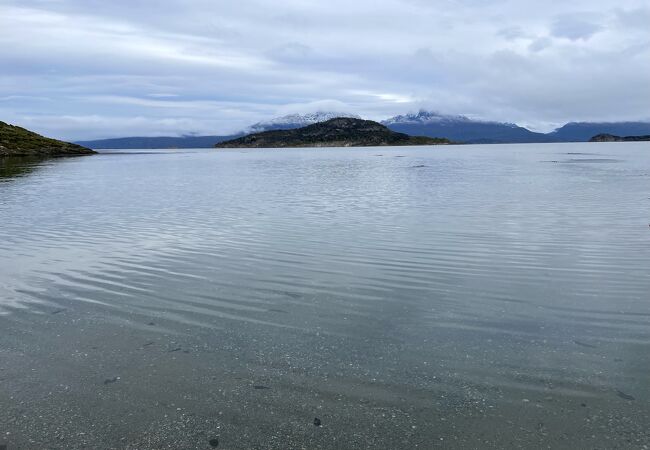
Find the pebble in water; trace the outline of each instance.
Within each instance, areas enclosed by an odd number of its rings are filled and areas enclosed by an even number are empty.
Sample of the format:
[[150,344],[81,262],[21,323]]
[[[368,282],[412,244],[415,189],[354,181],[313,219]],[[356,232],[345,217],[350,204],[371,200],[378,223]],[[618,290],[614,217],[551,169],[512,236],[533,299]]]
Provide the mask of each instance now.
[[631,401],[635,400],[635,397],[634,397],[619,390],[617,390],[617,394],[620,398]]
[[315,418],[313,422],[315,426],[320,427],[321,425],[321,420],[319,418]]
[[217,438],[213,438],[209,440],[209,445],[214,448],[219,446],[219,439]]

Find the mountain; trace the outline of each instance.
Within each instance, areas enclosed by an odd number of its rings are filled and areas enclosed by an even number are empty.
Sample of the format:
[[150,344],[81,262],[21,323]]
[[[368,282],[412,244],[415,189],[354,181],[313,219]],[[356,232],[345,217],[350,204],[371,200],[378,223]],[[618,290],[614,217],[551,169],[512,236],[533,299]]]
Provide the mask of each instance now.
[[185,148],[211,148],[216,143],[241,136],[241,134],[226,136],[192,136],[170,137],[130,137],[85,141],[78,141],[75,143],[94,149],[162,149]]
[[257,133],[265,131],[278,130],[283,130],[301,128],[312,124],[324,122],[336,118],[350,118],[361,119],[361,117],[356,115],[346,113],[334,112],[321,112],[305,114],[292,114],[257,123],[245,130],[245,134]]
[[415,114],[400,115],[380,122],[392,130],[408,134],[434,137],[443,136],[454,141],[469,143],[512,143],[549,142],[553,141],[547,135],[533,132],[525,128],[513,124],[507,123],[472,120],[464,116],[450,116],[422,110]]
[[650,141],[650,135],[640,136],[628,136],[622,137],[609,134],[600,134],[591,138],[589,142],[631,142],[646,141]]
[[20,127],[0,122],[0,157],[9,156],[53,156],[76,155],[82,155],[96,153],[91,150],[82,146],[45,137]]
[[608,134],[616,136],[635,136],[650,135],[650,122],[626,122],[604,123],[573,122],[567,124],[551,133],[547,135],[557,142],[584,142],[588,141],[593,137],[599,134]]
[[[553,142],[587,142],[592,137],[599,134],[610,134],[618,136],[650,135],[650,123],[640,122],[598,123],[569,123],[551,133],[546,134],[533,132],[516,124],[490,121],[477,121],[464,116],[454,116],[425,111],[414,114],[399,115],[380,122],[391,130],[411,135],[434,137],[443,136],[455,142],[474,143],[530,143]],[[317,112],[309,114],[293,114],[257,123],[239,133],[232,135],[165,137],[131,137],[75,142],[83,146],[95,149],[139,149],[190,148],[212,148],[214,144],[235,139],[248,134],[274,130],[282,130],[295,129],[341,117],[361,119],[353,114],[330,112]]]
[[285,130],[274,130],[255,133],[240,138],[216,144],[216,148],[270,148],[293,147],[339,147],[380,146],[424,145],[451,144],[447,139],[424,137],[415,137],[392,131],[380,123],[371,121],[352,118],[335,118],[324,122],[320,122],[297,129]]
[[238,133],[231,135],[164,137],[129,137],[95,140],[79,141],[75,143],[94,149],[161,149],[184,148],[212,148],[217,143],[237,138],[247,134],[273,130],[292,129],[299,128],[316,123],[323,122],[338,117],[347,117],[360,118],[351,114],[332,112],[316,112],[308,114],[292,114],[257,123]]

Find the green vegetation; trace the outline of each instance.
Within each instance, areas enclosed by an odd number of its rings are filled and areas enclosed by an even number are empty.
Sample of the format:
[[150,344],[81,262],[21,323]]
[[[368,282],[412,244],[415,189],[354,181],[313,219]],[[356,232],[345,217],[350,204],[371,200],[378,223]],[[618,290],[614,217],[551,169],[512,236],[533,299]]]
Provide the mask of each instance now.
[[376,122],[352,118],[336,118],[327,121],[310,125],[302,128],[287,130],[275,130],[252,134],[239,138],[219,143],[214,146],[220,148],[275,148],[298,147],[345,147],[378,146],[434,145],[451,144],[449,140],[444,138],[416,137],[392,131],[385,126]]
[[82,155],[95,153],[94,151],[78,145],[44,137],[20,127],[14,126],[0,121],[0,157],[11,156],[53,156],[76,155]]

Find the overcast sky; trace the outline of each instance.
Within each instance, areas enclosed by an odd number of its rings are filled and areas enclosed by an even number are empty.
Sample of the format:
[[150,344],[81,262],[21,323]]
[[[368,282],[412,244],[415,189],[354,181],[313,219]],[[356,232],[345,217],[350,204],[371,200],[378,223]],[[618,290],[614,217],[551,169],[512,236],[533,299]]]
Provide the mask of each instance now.
[[543,132],[572,120],[650,120],[650,3],[646,0],[130,0],[0,0],[0,119],[58,138],[77,139],[140,135],[219,134],[236,131],[256,121],[295,112],[331,110],[355,113],[370,119],[380,119],[422,108],[483,119],[514,122]]

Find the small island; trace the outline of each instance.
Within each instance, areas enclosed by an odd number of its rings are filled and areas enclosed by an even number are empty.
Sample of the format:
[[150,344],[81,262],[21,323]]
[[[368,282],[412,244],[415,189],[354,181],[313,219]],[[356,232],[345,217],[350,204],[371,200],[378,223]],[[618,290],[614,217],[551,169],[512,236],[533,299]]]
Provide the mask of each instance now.
[[591,138],[589,142],[633,142],[650,141],[650,135],[640,136],[624,136],[624,137],[608,134],[600,134]]
[[94,151],[79,145],[44,137],[38,134],[17,126],[11,125],[0,121],[0,157],[15,156],[66,156],[94,154]]
[[447,139],[413,136],[392,131],[382,124],[373,121],[341,117],[299,128],[287,130],[275,130],[251,134],[235,139],[216,144],[215,148],[278,148],[301,147],[352,147],[385,146],[442,145],[453,143]]

